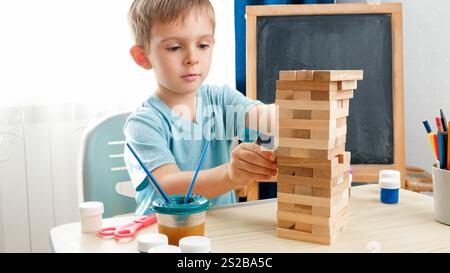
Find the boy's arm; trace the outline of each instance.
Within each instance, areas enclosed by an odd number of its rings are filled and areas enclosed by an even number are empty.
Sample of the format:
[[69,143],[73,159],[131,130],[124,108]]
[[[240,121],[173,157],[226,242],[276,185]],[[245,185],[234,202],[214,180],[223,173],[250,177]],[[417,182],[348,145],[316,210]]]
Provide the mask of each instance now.
[[[211,199],[234,189],[234,186],[228,177],[226,171],[226,164],[210,169],[199,171],[194,187],[192,192],[198,194],[202,195],[209,199]],[[152,173],[156,179],[161,185],[168,195],[179,194],[186,194],[195,172],[191,171],[182,172],[176,164],[167,164],[155,169]]]
[[[254,143],[242,143],[235,148],[231,153],[230,162],[211,169],[199,171],[192,193],[199,194],[211,199],[230,191],[239,186],[244,186],[253,181],[268,179],[277,173],[274,153],[269,151],[261,151],[258,145]],[[176,164],[166,164],[154,170],[152,173],[156,179],[161,185],[168,195],[179,194],[186,194],[194,175],[194,171],[181,172]]]
[[278,121],[276,109],[277,109],[275,104],[258,104],[252,108],[248,113],[246,119],[246,127],[247,127],[253,130],[256,130],[267,135],[276,136],[278,128]]

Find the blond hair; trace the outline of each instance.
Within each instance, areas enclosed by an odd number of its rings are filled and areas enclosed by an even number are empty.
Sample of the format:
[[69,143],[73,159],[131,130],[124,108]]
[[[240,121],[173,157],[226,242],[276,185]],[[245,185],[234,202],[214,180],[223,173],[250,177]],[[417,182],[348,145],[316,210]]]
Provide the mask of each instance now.
[[189,12],[194,9],[205,12],[205,13],[210,19],[214,30],[215,26],[215,16],[213,7],[209,0],[134,0],[129,12],[129,22],[136,45],[142,46],[146,50],[149,44],[153,26],[157,24],[167,24],[179,21],[179,20],[183,21]]

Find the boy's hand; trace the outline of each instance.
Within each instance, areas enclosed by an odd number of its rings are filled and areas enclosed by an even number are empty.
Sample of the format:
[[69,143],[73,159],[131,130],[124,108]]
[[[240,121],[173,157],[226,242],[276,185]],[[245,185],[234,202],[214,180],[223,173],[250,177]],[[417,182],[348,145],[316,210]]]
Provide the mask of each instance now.
[[277,174],[277,159],[275,153],[272,151],[262,151],[260,146],[254,143],[240,143],[231,153],[231,159],[227,171],[228,177],[235,186],[244,186],[255,181],[268,179]]

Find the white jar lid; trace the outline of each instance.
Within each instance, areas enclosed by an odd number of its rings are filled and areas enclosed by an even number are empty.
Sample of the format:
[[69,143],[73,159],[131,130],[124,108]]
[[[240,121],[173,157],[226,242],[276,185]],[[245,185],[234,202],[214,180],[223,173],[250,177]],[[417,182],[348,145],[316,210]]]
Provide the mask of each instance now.
[[379,179],[386,178],[394,178],[400,180],[401,178],[401,173],[399,171],[395,170],[381,170],[379,173]]
[[160,245],[158,246],[153,247],[147,251],[149,252],[147,253],[181,253],[181,249],[177,246],[171,245]]
[[163,245],[168,245],[168,238],[165,234],[155,233],[151,233],[149,234],[143,234],[138,236],[137,238],[138,242],[138,246],[137,247],[140,252],[144,252],[147,253],[149,249],[156,246]]
[[381,188],[386,189],[399,189],[401,186],[400,180],[396,178],[383,178],[379,180],[379,184]]
[[211,242],[209,238],[202,236],[190,236],[182,238],[179,242],[179,245],[182,252],[185,253],[207,253],[211,252]]
[[101,214],[104,213],[104,207],[102,202],[87,202],[79,204],[79,211],[81,216],[85,216]]

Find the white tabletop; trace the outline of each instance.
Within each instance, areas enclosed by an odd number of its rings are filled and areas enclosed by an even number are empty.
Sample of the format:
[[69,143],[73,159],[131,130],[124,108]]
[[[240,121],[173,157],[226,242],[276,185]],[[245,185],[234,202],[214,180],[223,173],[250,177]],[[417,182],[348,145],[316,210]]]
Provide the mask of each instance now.
[[[401,189],[399,205],[387,205],[379,202],[379,188],[375,185],[353,187],[351,191],[350,206],[350,216],[344,232],[338,238],[335,244],[331,246],[321,245],[279,238],[276,235],[277,222],[276,217],[277,204],[275,199],[237,204],[220,208],[211,209],[207,213],[205,236],[211,238],[212,252],[256,252],[260,253],[269,252],[450,252],[450,226],[443,225],[435,220],[433,214],[433,197]],[[126,243],[119,243],[112,239],[102,239],[93,234],[81,234],[80,223],[71,223],[53,228],[50,233],[50,241],[54,252],[137,252],[137,240]],[[104,219],[103,226],[114,226],[127,223],[140,217],[134,216],[124,216]],[[155,224],[140,231],[138,235],[157,231],[157,225]]]

